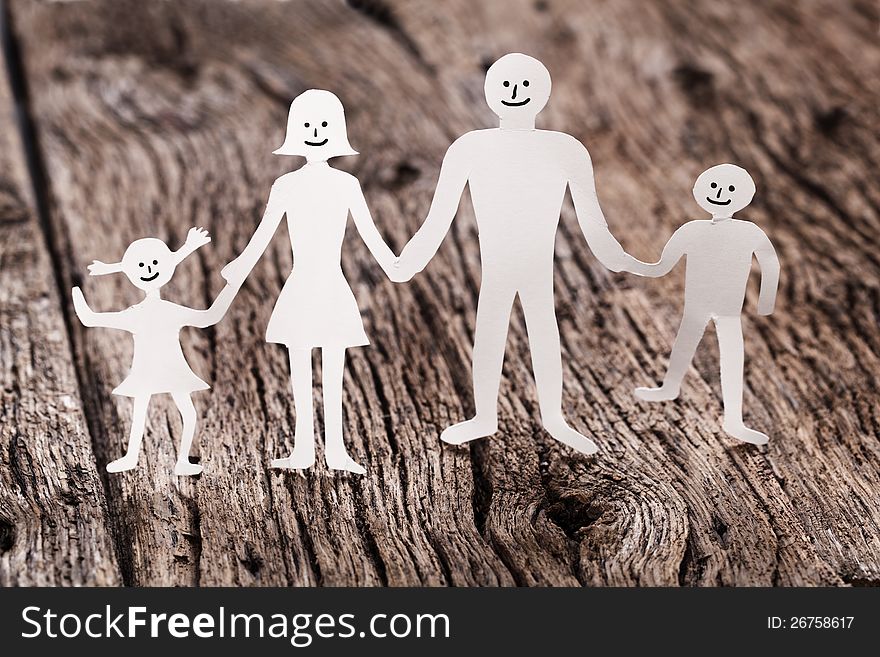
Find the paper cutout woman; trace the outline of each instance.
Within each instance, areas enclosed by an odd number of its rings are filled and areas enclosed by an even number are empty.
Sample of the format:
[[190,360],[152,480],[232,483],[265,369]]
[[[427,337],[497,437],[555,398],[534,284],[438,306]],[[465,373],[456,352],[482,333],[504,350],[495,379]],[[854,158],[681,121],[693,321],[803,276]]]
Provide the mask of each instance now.
[[773,313],[778,285],[780,266],[773,246],[765,233],[753,223],[733,218],[734,213],[743,209],[752,201],[756,185],[746,170],[731,164],[721,164],[708,169],[698,177],[692,192],[699,206],[712,215],[712,220],[697,220],[686,223],[674,233],[664,248],[660,260],[655,264],[638,263],[631,271],[640,275],[659,277],[669,272],[684,255],[687,259],[684,312],[680,328],[674,343],[666,376],[660,388],[636,388],[635,395],[642,400],[655,402],[678,398],[681,383],[709,322],[714,321],[719,343],[725,431],[739,440],[759,445],[769,442],[767,435],[744,426],[742,415],[744,351],[741,316],[753,256],[757,258],[761,271],[761,284],[757,309],[759,316]]
[[216,324],[225,314],[237,291],[237,286],[227,284],[208,310],[195,310],[160,299],[160,290],[172,277],[177,265],[187,256],[211,240],[204,229],[193,228],[189,231],[185,244],[173,253],[163,241],[154,238],[138,239],[128,247],[121,262],[111,264],[95,261],[88,267],[92,276],[123,272],[134,285],[146,293],[144,301],[125,310],[117,312],[94,312],[88,305],[79,286],[72,289],[75,312],[84,326],[111,328],[131,332],[134,338],[134,353],[130,374],[112,393],[133,398],[134,407],[128,447],[125,456],[106,465],[111,474],[136,468],[144,430],[148,405],[154,394],[169,393],[180,411],[183,422],[183,431],[174,472],[178,475],[198,475],[204,467],[189,461],[189,452],[196,430],[196,413],[190,394],[211,387],[192,371],[183,354],[179,339],[179,330],[187,325],[202,328]]
[[266,341],[286,345],[289,351],[292,383],[296,413],[294,447],[289,457],[272,460],[274,468],[301,469],[310,467],[315,461],[311,352],[314,347],[322,349],[323,390],[325,430],[325,458],[329,468],[362,474],[366,471],[348,455],[343,441],[342,426],[342,389],[345,351],[348,347],[369,345],[356,301],[340,267],[341,249],[349,212],[361,237],[387,275],[396,258],[376,229],[357,179],[353,176],[329,166],[328,161],[332,157],[357,154],[348,142],[343,105],[333,93],[322,90],[308,90],[291,103],[285,143],[274,153],[306,157],[304,167],[279,177],[272,186],[266,210],[259,226],[242,254],[222,270],[223,277],[232,284],[240,285],[268,246],[282,218],[286,213],[292,246],[294,267],[277,300],[266,331]]

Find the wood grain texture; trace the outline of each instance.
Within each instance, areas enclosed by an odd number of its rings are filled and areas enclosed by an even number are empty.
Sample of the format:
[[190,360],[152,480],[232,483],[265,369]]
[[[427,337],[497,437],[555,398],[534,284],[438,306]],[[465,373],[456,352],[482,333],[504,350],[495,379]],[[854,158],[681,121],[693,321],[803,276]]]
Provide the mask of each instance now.
[[0,586],[114,585],[122,581],[108,525],[104,491],[97,472],[52,265],[36,215],[12,96],[6,79],[0,80]]
[[[346,104],[350,140],[363,155],[337,163],[359,177],[380,230],[398,252],[424,219],[445,148],[466,130],[494,125],[482,92],[485,67],[507,51],[525,51],[545,61],[553,76],[554,94],[538,125],[575,134],[591,151],[602,205],[613,231],[634,256],[654,260],[675,227],[699,215],[689,192],[696,176],[710,164],[731,160],[751,170],[759,188],[745,216],[762,226],[774,242],[784,266],[778,308],[771,318],[756,317],[754,284],[746,304],[746,421],[772,435],[766,449],[739,444],[721,432],[716,345],[708,334],[677,402],[651,406],[636,401],[631,389],[661,378],[682,309],[683,271],[650,281],[609,273],[591,256],[567,204],[557,240],[557,302],[565,364],[565,413],[603,451],[582,459],[541,431],[522,317],[514,313],[500,404],[500,433],[463,449],[440,444],[439,431],[471,413],[470,350],[481,267],[471,204],[467,201],[430,268],[405,287],[388,282],[352,230],[342,258],[374,345],[350,351],[345,383],[346,440],[369,474],[362,478],[332,474],[321,465],[304,474],[270,472],[267,461],[290,450],[294,416],[285,350],[263,342],[266,322],[291,264],[286,232],[281,230],[221,324],[182,335],[191,364],[214,388],[195,398],[201,417],[197,444],[206,472],[193,481],[171,476],[180,423],[171,401],[157,399],[151,410],[140,471],[104,478],[123,581],[133,584],[230,585],[835,585],[880,583],[880,533],[878,263],[880,79],[876,5],[822,1],[753,3],[533,2],[149,2],[89,0],[75,3],[12,3],[16,38],[20,45],[40,154],[46,173],[53,242],[65,287],[80,282],[96,310],[120,309],[138,300],[126,279],[82,279],[92,258],[118,258],[133,239],[154,234],[176,245],[192,225],[207,226],[215,240],[179,267],[165,297],[195,307],[206,307],[222,286],[219,269],[242,249],[260,217],[272,180],[299,162],[270,155],[282,140],[288,103],[306,87],[332,88]],[[129,338],[113,331],[82,328],[73,320],[71,337],[99,468],[124,450],[131,402],[108,395],[130,364]]]

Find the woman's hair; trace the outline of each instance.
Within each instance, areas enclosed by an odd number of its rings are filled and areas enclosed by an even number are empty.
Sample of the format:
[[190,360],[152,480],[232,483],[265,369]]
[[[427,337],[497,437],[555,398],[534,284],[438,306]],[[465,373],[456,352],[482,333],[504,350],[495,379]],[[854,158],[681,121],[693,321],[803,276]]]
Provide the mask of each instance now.
[[348,139],[343,105],[337,96],[330,91],[313,89],[304,92],[294,99],[290,107],[285,142],[273,153],[281,155],[297,155],[325,160],[332,157],[359,154],[350,145]]

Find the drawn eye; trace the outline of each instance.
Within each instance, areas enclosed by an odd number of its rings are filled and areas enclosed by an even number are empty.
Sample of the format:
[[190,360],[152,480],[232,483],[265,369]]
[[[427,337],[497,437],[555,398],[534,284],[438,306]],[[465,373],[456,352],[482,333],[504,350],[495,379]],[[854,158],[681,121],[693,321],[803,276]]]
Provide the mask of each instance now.
[[734,192],[735,191],[735,187],[734,185],[730,185],[728,189],[729,189],[730,192]]
[[510,82],[506,80],[503,82],[503,86],[505,87],[509,87],[510,86]]
[[139,267],[143,267],[144,265],[143,261],[142,263],[141,261],[138,265]]
[[310,123],[306,122],[305,124],[304,122],[304,127],[307,128],[311,127],[310,126]]
[[158,263],[158,261],[154,259],[152,262],[153,265],[157,265]]
[[524,80],[522,84],[523,84],[524,87],[528,87],[530,83],[529,82],[528,80]]
[[717,187],[717,183],[713,182],[709,184],[712,189],[715,189]]
[[326,128],[328,125],[327,121],[323,121],[321,125]]

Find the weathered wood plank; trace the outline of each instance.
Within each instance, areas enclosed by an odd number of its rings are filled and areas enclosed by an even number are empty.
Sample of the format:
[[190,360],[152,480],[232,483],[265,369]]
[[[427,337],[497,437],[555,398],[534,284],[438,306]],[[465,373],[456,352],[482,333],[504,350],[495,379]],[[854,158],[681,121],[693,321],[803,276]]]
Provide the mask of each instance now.
[[[880,202],[870,176],[876,170],[878,109],[876,7],[825,2],[763,3],[752,7],[631,2],[343,3],[172,3],[98,2],[13,5],[50,189],[65,282],[78,280],[91,258],[118,255],[131,240],[151,233],[178,241],[190,225],[207,225],[216,239],[180,268],[167,297],[198,307],[220,289],[219,269],[244,246],[260,215],[271,180],[298,164],[269,154],[281,142],[289,99],[313,85],[336,90],[348,108],[350,138],[363,155],[341,163],[359,176],[381,230],[398,251],[424,218],[445,148],[461,132],[493,124],[482,99],[483,67],[508,50],[540,56],[554,74],[554,95],[540,123],[581,137],[591,150],[603,205],[613,230],[636,256],[653,259],[672,230],[695,213],[689,187],[704,167],[729,158],[752,170],[760,190],[747,216],[764,226],[778,248],[784,271],[777,313],[755,318],[753,293],[747,305],[747,413],[754,426],[771,430],[772,442],[763,450],[736,444],[720,431],[716,348],[708,338],[679,402],[652,407],[635,402],[632,388],[660,377],[681,309],[682,271],[655,282],[609,274],[592,258],[567,207],[557,246],[557,298],[566,367],[566,413],[603,448],[595,459],[579,459],[540,431],[523,322],[515,314],[505,370],[499,436],[464,449],[440,445],[438,431],[471,412],[470,353],[480,260],[470,203],[465,204],[436,260],[408,286],[390,285],[355,237],[347,241],[343,260],[374,346],[352,351],[346,378],[346,423],[351,449],[370,470],[363,479],[328,474],[321,467],[303,476],[269,473],[267,460],[289,450],[294,416],[283,349],[263,342],[264,327],[291,260],[285,236],[277,237],[220,326],[183,336],[192,363],[214,386],[196,402],[203,413],[199,444],[207,472],[196,481],[179,482],[170,475],[179,424],[172,406],[161,403],[152,411],[142,471],[110,479],[110,506],[133,583],[270,584],[836,584],[880,581],[880,512],[877,432],[878,364],[876,232]],[[73,334],[101,466],[122,450],[130,409],[107,395],[128,367],[128,340],[109,331],[77,330]],[[126,281],[85,280],[86,296],[101,310],[135,301]]]
[[107,518],[105,494],[95,463],[52,265],[36,216],[11,92],[5,73],[5,60],[0,55],[0,67],[4,72],[0,81],[0,375],[0,581],[0,586],[116,585],[121,577]]

